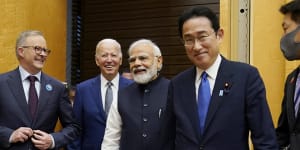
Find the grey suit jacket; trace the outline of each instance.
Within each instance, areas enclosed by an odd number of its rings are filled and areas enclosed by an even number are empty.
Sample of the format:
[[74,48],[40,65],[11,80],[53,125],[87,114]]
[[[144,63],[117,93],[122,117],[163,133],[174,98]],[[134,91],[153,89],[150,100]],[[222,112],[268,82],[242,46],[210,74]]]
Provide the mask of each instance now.
[[[63,146],[75,139],[80,133],[80,128],[79,124],[75,121],[71,105],[68,99],[68,94],[66,89],[63,84],[56,80],[43,73],[41,75],[41,86],[36,119],[32,121],[28,108],[23,88],[20,73],[18,68],[14,70],[0,75],[0,145],[0,149],[15,149],[13,150],[35,149],[30,139],[23,143],[18,143],[10,144],[9,139],[12,132],[20,127],[29,127],[35,130],[41,130],[50,134],[53,136],[55,143],[55,149]],[[64,128],[59,132],[54,133],[54,130],[58,117],[61,122]]]

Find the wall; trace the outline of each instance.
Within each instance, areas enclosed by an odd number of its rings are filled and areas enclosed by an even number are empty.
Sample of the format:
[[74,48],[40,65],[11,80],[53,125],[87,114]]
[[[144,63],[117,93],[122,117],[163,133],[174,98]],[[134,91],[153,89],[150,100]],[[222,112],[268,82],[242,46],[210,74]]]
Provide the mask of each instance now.
[[24,1],[14,0],[1,0],[0,11],[1,9],[0,16],[1,19],[0,24],[1,28],[0,29],[0,73],[2,73],[13,69],[18,66],[18,62],[15,55],[15,41],[20,32],[25,30],[32,29],[39,30],[43,32],[47,41],[48,48],[52,50],[51,54],[49,56],[43,71],[56,78],[62,81],[65,81],[66,47],[66,20],[67,4],[66,0],[51,0],[47,1],[35,0],[28,0]]

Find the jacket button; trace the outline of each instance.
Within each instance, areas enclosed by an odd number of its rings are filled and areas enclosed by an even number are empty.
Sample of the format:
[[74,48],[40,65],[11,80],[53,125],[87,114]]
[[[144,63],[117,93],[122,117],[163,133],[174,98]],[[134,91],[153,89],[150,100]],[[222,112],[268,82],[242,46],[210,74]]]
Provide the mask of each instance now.
[[204,146],[202,144],[199,148],[200,150],[204,150]]
[[149,120],[147,118],[143,118],[143,121],[146,122]]
[[148,136],[146,135],[148,134],[144,133],[141,135],[145,138]]

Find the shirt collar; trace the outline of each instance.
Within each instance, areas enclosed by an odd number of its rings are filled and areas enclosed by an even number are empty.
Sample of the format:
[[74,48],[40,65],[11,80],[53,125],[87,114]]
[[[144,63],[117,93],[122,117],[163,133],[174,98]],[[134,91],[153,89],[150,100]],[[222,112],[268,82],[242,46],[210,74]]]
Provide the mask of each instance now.
[[[112,86],[118,87],[119,79],[120,78],[118,73],[113,79],[114,80],[109,81],[114,85]],[[107,82],[109,82],[102,74],[100,74],[101,82],[102,85],[104,85],[104,88],[107,84]]]
[[[25,70],[22,66],[19,66],[19,71],[21,76],[21,80],[23,81],[27,79],[28,76],[32,75],[33,74],[31,74]],[[37,81],[40,81],[41,75],[41,71],[37,72],[39,73],[33,75],[34,76],[39,80]]]
[[205,71],[211,79],[215,80],[218,72],[219,66],[220,68],[221,61],[222,59],[220,55],[218,53],[218,55],[215,61],[212,66],[210,66],[207,70],[203,70],[197,67],[196,68],[197,73],[196,74],[196,81],[199,80],[201,80],[201,75],[203,71]]

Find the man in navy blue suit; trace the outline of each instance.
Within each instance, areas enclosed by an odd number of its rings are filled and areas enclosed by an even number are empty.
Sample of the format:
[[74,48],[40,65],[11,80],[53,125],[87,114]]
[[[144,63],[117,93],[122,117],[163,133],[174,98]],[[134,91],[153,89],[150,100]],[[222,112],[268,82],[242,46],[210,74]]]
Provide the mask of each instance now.
[[255,67],[242,63],[230,61],[221,56],[219,50],[219,46],[223,38],[224,32],[220,27],[218,17],[208,8],[199,6],[185,11],[179,18],[179,33],[182,40],[188,57],[194,65],[194,66],[182,72],[172,79],[170,84],[169,95],[165,116],[164,117],[165,121],[163,130],[163,149],[190,150],[249,150],[248,138],[250,133],[254,149],[269,150],[276,150],[278,149],[274,127],[266,98],[266,93],[263,81]]
[[[286,79],[284,90],[284,95],[282,103],[282,111],[279,118],[278,122],[278,126],[276,129],[277,136],[279,145],[282,150],[300,150],[300,133],[298,132],[300,128],[299,108],[300,102],[300,73],[299,75],[300,70],[299,66],[290,73]],[[282,36],[280,44],[281,50],[287,60],[291,61],[296,60],[300,60],[300,1],[294,0],[280,7],[280,12],[285,16],[282,23],[282,27],[284,31],[284,35]]]
[[100,75],[85,81],[81,83],[76,86],[75,98],[73,106],[74,113],[76,118],[80,123],[83,130],[80,138],[70,145],[69,144],[68,149],[85,150],[100,150],[103,138],[106,125],[106,121],[109,110],[106,106],[107,102],[105,101],[106,93],[108,89],[108,83],[111,83],[113,101],[117,101],[118,90],[123,88],[129,85],[132,81],[124,78],[119,75],[119,68],[122,63],[122,53],[120,44],[116,40],[110,39],[103,39],[97,44],[95,54],[95,60],[98,67],[99,67]]
[[169,80],[168,80],[158,75],[162,67],[162,61],[163,61],[160,50],[156,44],[149,40],[145,39],[141,39],[132,43],[128,51],[130,69],[133,79],[136,82],[119,91],[119,99],[113,103],[107,122],[107,126],[102,146],[102,150],[158,150],[160,141],[160,136],[159,132],[161,128],[162,115],[166,105],[168,90]]
[[[79,136],[80,132],[80,125],[75,121],[71,105],[69,101],[67,90],[61,82],[47,75],[41,71],[47,58],[51,51],[47,47],[46,41],[41,31],[29,30],[21,33],[16,43],[16,55],[19,62],[18,68],[12,71],[0,75],[0,149],[26,150],[49,149],[58,149],[69,143]],[[63,127],[59,132],[54,132],[55,127],[58,117]]]

